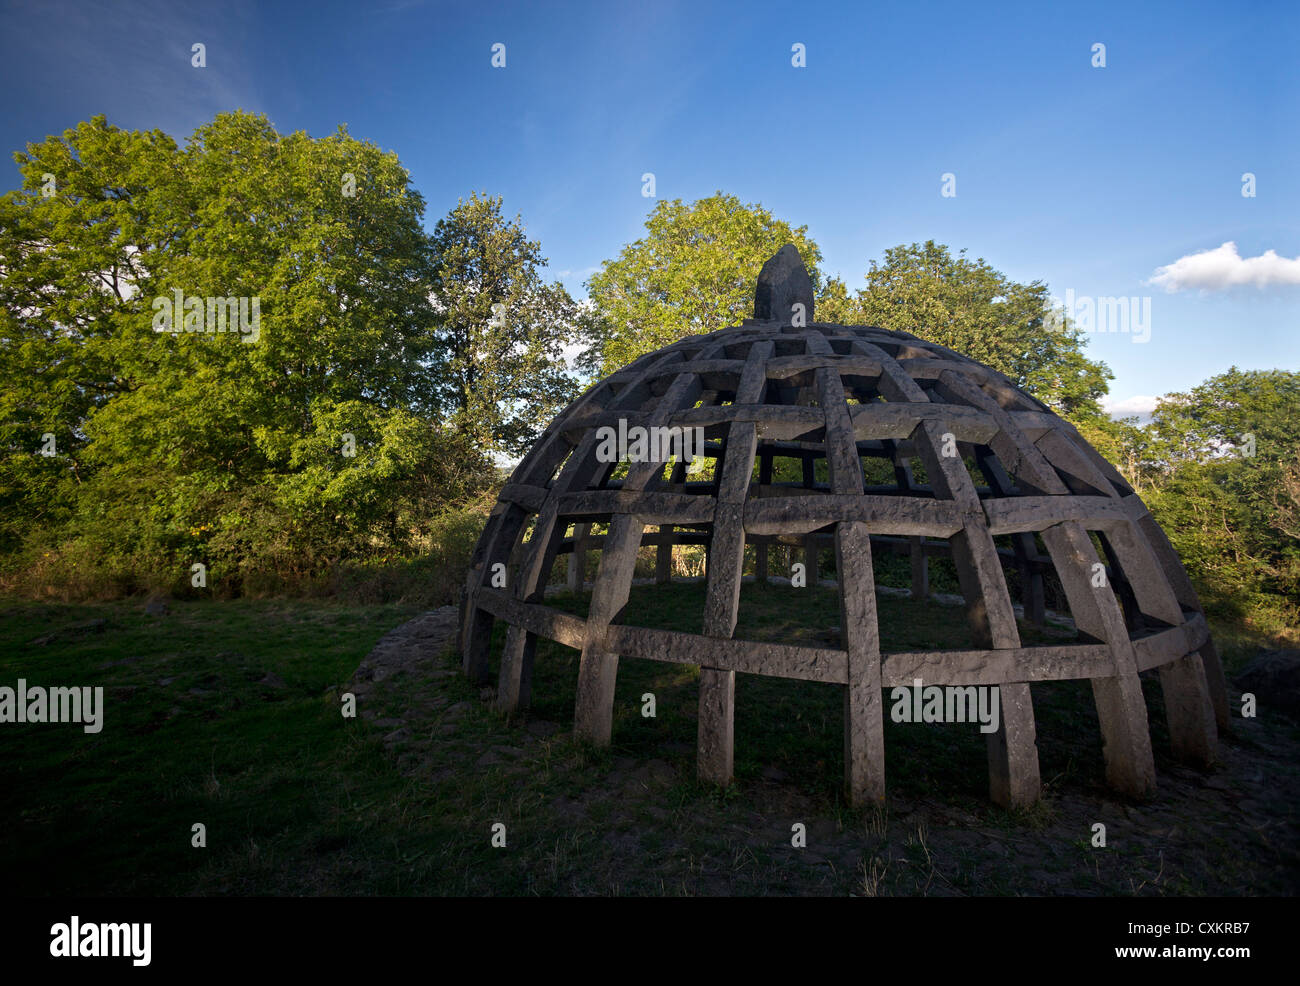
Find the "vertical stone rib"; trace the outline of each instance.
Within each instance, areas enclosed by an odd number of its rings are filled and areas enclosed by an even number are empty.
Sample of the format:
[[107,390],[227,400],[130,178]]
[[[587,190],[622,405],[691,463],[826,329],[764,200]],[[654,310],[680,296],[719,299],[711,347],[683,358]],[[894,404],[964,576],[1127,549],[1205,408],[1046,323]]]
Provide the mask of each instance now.
[[[703,632],[707,637],[731,638],[736,625],[744,555],[743,507],[753,472],[757,443],[757,428],[753,422],[732,422],[725,438],[709,557]],[[732,781],[734,766],[734,703],[735,671],[701,666],[700,673],[697,746],[697,773],[702,780],[725,785]],[[765,366],[773,348],[771,341],[751,345],[733,403],[754,405],[762,399],[765,383]]]
[[[1206,767],[1217,757],[1217,740],[1214,711],[1202,658],[1193,652],[1170,664],[1162,665],[1159,670],[1171,743],[1175,756],[1182,761]],[[1140,611],[1172,626],[1183,624],[1183,612],[1152,548],[1138,527],[1130,521],[1107,532],[1107,539],[1134,594]]]
[[607,746],[611,740],[613,703],[619,655],[607,645],[608,626],[617,619],[628,601],[637,553],[644,526],[640,518],[633,515],[619,514],[612,519],[606,537],[589,609],[586,632],[581,653],[575,705],[574,737],[601,746]]
[[923,601],[929,599],[928,561],[924,536],[908,537],[909,547],[911,578],[910,598]]
[[[493,565],[508,562],[516,547],[526,522],[527,512],[515,505],[499,501],[494,507],[471,562],[467,575],[461,617],[462,666],[466,675],[477,682],[488,681],[490,640],[494,617],[477,604],[479,587],[489,583]],[[550,474],[563,458],[563,430],[568,422],[593,408],[602,407],[598,399],[610,398],[610,407],[628,407],[641,397],[646,377],[652,368],[682,360],[679,353],[652,353],[637,360],[622,373],[631,376],[626,386],[615,395],[615,376],[591,388],[554,421],[517,468],[519,476],[536,484],[548,483]],[[565,468],[576,467],[574,453],[565,463]]]
[[876,360],[881,364],[882,372],[877,382],[877,389],[889,402],[929,402],[929,397],[895,359],[878,346],[860,339],[854,339],[851,346],[852,350],[864,356]]
[[524,509],[514,504],[498,503],[494,509],[495,523],[489,522],[490,526],[484,537],[485,547],[478,564],[470,569],[466,598],[462,645],[463,669],[467,676],[479,683],[487,682],[491,632],[494,619],[491,614],[477,606],[478,588],[489,581],[495,564],[506,564],[523,529],[528,515]]
[[1078,523],[1063,523],[1040,532],[1063,585],[1076,626],[1082,633],[1109,645],[1116,670],[1115,676],[1091,679],[1102,735],[1107,781],[1113,788],[1135,798],[1145,797],[1155,788],[1155,774],[1147,714],[1134,652],[1119,604],[1109,583],[1094,588],[1092,576],[1100,562],[1087,532]]
[[[1092,588],[1093,565],[1099,563],[1093,544],[1079,523],[1060,524],[1040,532],[1067,595],[1078,630],[1109,645],[1117,673],[1112,677],[1091,679],[1102,735],[1108,782],[1116,789],[1135,797],[1144,797],[1154,788],[1155,777],[1146,710],[1136,666],[1136,658],[1119,605],[1110,585]],[[963,375],[946,370],[937,381],[940,392],[992,414],[1000,429],[989,443],[1007,470],[1014,474],[1020,489],[1048,495],[1070,495],[1067,488],[1043,454],[1011,420],[1005,410]]]
[[574,524],[573,550],[569,555],[566,572],[566,586],[571,593],[578,593],[584,588],[585,582],[586,552],[585,545],[590,525],[585,523]]
[[[1001,564],[977,493],[960,455],[943,455],[945,446],[957,447],[945,440],[942,428],[937,422],[922,422],[911,437],[936,497],[957,502],[967,519],[964,528],[950,539],[952,554],[978,646],[996,649],[1016,649],[1021,643]],[[1041,785],[1031,693],[1027,682],[1010,682],[999,685],[1000,715],[998,731],[987,734],[991,798],[1005,807],[1025,806],[1039,799]]]
[[[536,519],[513,591],[516,598],[524,602],[541,602],[544,598],[546,584],[563,538],[565,525],[558,523],[558,494],[585,487],[605,464],[599,463],[595,456],[597,442],[594,432],[589,432],[569,458]],[[500,711],[509,714],[530,704],[532,668],[537,644],[536,636],[512,625],[508,630],[499,669],[497,705]],[[575,526],[575,557],[578,553],[579,532]]]
[[[1034,559],[1038,556],[1032,533],[1012,534],[1011,539],[1021,578],[1024,613],[1025,619],[1036,626],[1043,627],[1045,623],[1045,592],[1042,574],[1034,567]],[[978,456],[978,466],[988,480],[992,491],[1002,497],[1011,496],[1014,485],[994,455]]]
[[[608,626],[620,616],[629,596],[644,525],[639,516],[620,514],[613,517],[605,540],[590,606],[580,659],[575,714],[575,736],[602,746],[608,745],[611,736],[614,691],[619,655],[607,646]],[[664,427],[673,413],[694,404],[702,389],[699,377],[684,364],[650,418],[648,427]],[[664,463],[645,462],[630,464],[622,489],[632,492],[642,491],[662,469]]]
[[[834,543],[840,599],[842,635],[848,666],[848,678],[844,694],[845,716],[845,785],[851,804],[860,805],[884,800],[886,788],[879,630],[869,529],[863,522],[842,522],[835,525]],[[820,367],[815,377],[817,399],[824,412],[830,484],[834,494],[863,495],[864,488],[851,417],[838,371]],[[817,335],[820,345],[809,345],[810,353],[829,348],[825,339]]]
[[[494,617],[476,604],[479,588],[490,581],[492,566],[508,562],[517,547],[528,513],[516,505],[497,502],[468,572],[462,615],[461,638],[464,670],[467,676],[478,682],[488,681],[490,640]],[[636,360],[630,367],[592,388],[551,424],[531,454],[521,463],[522,475],[539,483],[549,479],[549,474],[563,457],[556,450],[555,440],[562,432],[566,423],[585,409],[596,406],[595,397],[613,394],[608,407],[615,409],[633,407],[648,394],[644,381],[653,369],[683,360],[681,353],[651,353]],[[575,451],[565,462],[565,470],[586,469],[589,464],[594,468],[594,435],[588,434],[585,454]],[[535,455],[544,448],[553,449],[541,474]],[[624,376],[626,385],[614,395],[614,380]]]
[[[1135,494],[1125,498],[1126,508],[1145,536],[1181,607],[1203,614],[1203,608],[1171,542]],[[1208,639],[1199,651],[1219,733],[1230,733],[1230,711],[1225,680],[1220,659],[1213,641]]]

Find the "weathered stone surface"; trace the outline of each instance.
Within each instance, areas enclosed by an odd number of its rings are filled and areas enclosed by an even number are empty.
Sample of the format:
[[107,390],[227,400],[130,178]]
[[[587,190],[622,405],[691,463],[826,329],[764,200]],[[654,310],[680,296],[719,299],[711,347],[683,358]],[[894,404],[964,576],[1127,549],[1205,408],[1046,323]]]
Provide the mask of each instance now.
[[963,520],[960,510],[949,502],[891,496],[840,494],[750,499],[745,508],[745,527],[747,532],[757,534],[808,533],[838,521],[861,521],[867,523],[873,533],[926,536],[947,538],[962,528]]
[[1145,797],[1155,789],[1155,772],[1146,711],[1137,669],[1135,650],[1127,632],[1122,611],[1110,584],[1097,578],[1098,557],[1090,539],[1077,523],[1064,523],[1045,530],[1041,535],[1051,554],[1070,603],[1071,612],[1080,631],[1111,645],[1116,673],[1112,676],[1091,679],[1102,735],[1107,780],[1116,790],[1133,797]]
[[790,324],[795,304],[802,304],[804,308],[802,321],[806,326],[814,321],[813,285],[797,249],[791,244],[787,244],[765,263],[759,275],[755,295],[754,318],[761,320],[775,320],[783,324]]

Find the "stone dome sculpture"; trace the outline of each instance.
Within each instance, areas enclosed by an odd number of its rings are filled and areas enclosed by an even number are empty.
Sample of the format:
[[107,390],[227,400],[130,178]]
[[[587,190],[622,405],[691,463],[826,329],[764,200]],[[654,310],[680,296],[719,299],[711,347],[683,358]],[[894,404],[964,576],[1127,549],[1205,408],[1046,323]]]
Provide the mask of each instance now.
[[[639,359],[591,387],[556,418],[503,487],[472,559],[462,606],[462,667],[472,679],[488,682],[493,622],[508,625],[498,671],[497,702],[506,713],[528,705],[536,640],[544,637],[580,651],[574,734],[599,746],[610,743],[615,681],[620,656],[699,665],[698,773],[722,785],[732,780],[735,672],[835,683],[845,688],[845,787],[855,805],[884,799],[886,690],[900,685],[997,686],[1002,715],[988,742],[990,797],[1003,806],[1029,805],[1041,794],[1031,682],[1089,679],[1102,735],[1107,784],[1127,796],[1142,797],[1155,787],[1155,767],[1140,673],[1157,668],[1173,755],[1202,766],[1215,759],[1218,729],[1229,726],[1224,676],[1199,601],[1173,547],[1128,483],[1074,428],[1001,374],[944,347],[899,331],[814,322],[812,283],[794,247],[787,245],[764,266],[757,283],[754,317],[730,328],[682,340]],[[833,549],[841,615],[838,648],[734,639],[746,545],[753,545],[755,578],[769,580],[768,548],[779,540],[806,548],[809,585],[817,583],[817,550]],[[924,581],[927,556],[952,558],[976,645],[969,650],[881,653],[872,552],[910,553],[914,580]],[[695,634],[622,624],[640,547],[655,545],[662,582],[676,542],[706,546],[704,611]],[[545,589],[558,556],[600,553],[586,619],[547,605]],[[1026,620],[1042,624],[1047,572],[1056,572],[1079,641],[1026,647],[1013,608],[1019,601]],[[620,478],[607,448],[610,436],[636,434],[676,442],[674,462],[632,460]],[[714,466],[707,481],[691,481],[678,439],[702,429],[701,455]],[[803,483],[773,483],[773,459],[803,462]],[[876,458],[890,465],[893,483],[868,483],[864,463]],[[583,565],[570,564],[570,588],[583,587]],[[1013,601],[1004,568],[1018,573],[1018,600]]]

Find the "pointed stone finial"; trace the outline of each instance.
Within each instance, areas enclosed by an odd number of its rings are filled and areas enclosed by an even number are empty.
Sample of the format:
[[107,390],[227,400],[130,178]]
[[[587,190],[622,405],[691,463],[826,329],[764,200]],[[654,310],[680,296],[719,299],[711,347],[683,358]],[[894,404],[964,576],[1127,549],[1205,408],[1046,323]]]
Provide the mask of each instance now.
[[755,297],[754,316],[755,320],[775,320],[785,323],[792,323],[793,307],[797,302],[803,305],[802,324],[811,324],[813,320],[813,284],[795,245],[787,244],[764,264],[757,282]]

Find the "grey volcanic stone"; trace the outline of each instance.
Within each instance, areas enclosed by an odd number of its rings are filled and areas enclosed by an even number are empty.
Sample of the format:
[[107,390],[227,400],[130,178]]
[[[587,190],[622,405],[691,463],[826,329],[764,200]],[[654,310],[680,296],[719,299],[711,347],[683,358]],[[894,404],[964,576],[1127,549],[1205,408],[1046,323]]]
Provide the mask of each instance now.
[[785,323],[791,323],[793,305],[801,302],[804,306],[804,324],[809,324],[814,320],[813,285],[798,251],[792,244],[785,244],[780,251],[765,263],[758,278],[755,295],[754,318],[762,320],[772,319]]

